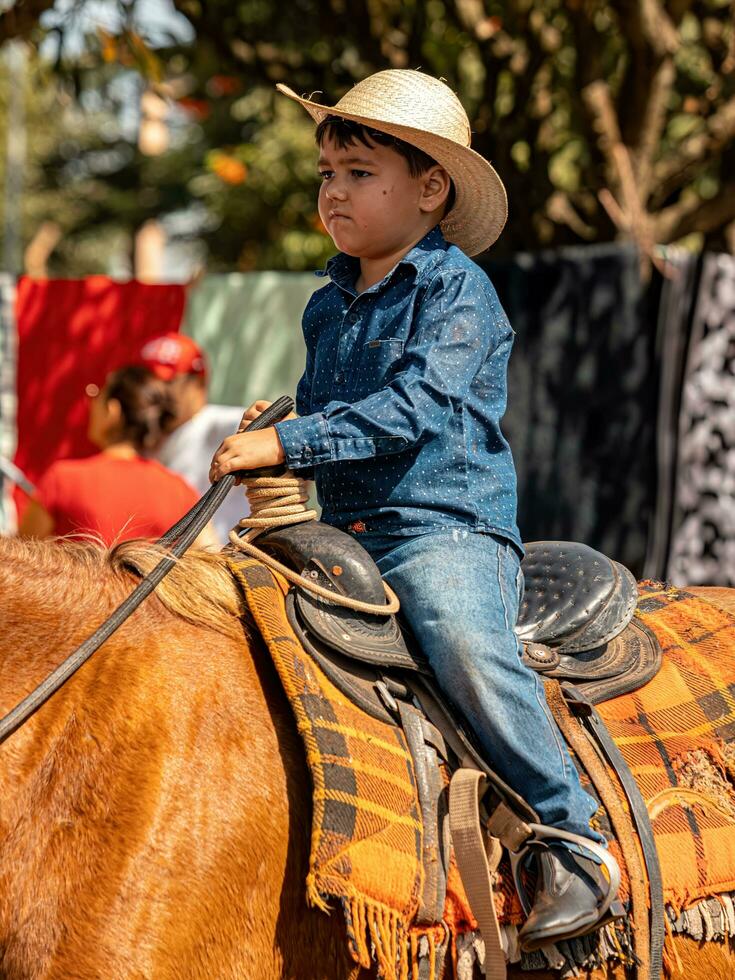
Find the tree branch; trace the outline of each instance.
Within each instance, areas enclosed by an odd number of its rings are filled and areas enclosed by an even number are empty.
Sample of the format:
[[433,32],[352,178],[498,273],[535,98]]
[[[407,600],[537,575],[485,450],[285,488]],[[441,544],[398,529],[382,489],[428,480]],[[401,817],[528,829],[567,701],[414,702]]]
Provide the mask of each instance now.
[[675,53],[679,49],[680,40],[678,32],[667,13],[658,0],[639,0],[641,12],[641,21],[644,34],[651,49],[658,58],[662,59]]
[[407,43],[406,48],[409,60],[409,67],[415,68],[421,64],[421,56],[423,40],[427,24],[425,3],[419,2],[415,6],[412,24]]
[[592,123],[592,127],[596,136],[596,143],[606,160],[610,177],[616,177],[619,183],[619,177],[613,151],[615,146],[622,143],[622,138],[617,115],[607,83],[602,80],[598,80],[587,85],[582,92],[582,98]]
[[638,180],[630,150],[622,141],[609,88],[605,82],[599,81],[588,86],[582,94],[595,120],[601,147],[608,161],[608,168],[614,175],[618,190],[617,198],[608,188],[602,188],[598,193],[599,199],[611,219],[621,234],[630,237],[639,247],[641,258],[641,273],[646,280],[650,274],[650,263],[659,264],[654,248],[656,239],[652,217],[647,211],[638,186]]
[[640,140],[634,154],[634,162],[637,174],[640,200],[645,203],[649,198],[653,182],[654,163],[660,144],[661,136],[665,126],[669,98],[676,79],[676,70],[673,58],[668,56],[660,64],[651,83],[649,94],[640,131]]
[[[727,55],[721,67],[722,74],[729,74],[735,71],[735,30],[731,30],[729,46]],[[735,0],[732,0],[731,4],[730,17],[732,23],[735,23]]]
[[595,239],[595,229],[584,221],[574,207],[565,192],[558,190],[551,194],[546,203],[546,214],[555,223],[569,227],[574,233],[584,240],[591,241]]
[[654,221],[655,240],[661,244],[670,244],[694,232],[706,234],[735,221],[735,181],[722,187],[719,194],[711,200],[703,202],[699,197],[693,194],[687,197],[682,201],[659,212]]
[[[598,36],[594,23],[587,14],[585,6],[576,2],[566,5],[571,36],[570,40],[576,52],[574,79],[569,87],[570,106],[572,110],[572,125],[583,137],[588,148],[589,160],[583,179],[584,186],[592,188],[599,186],[603,174],[607,174],[607,183],[613,176],[609,157],[604,150],[598,128],[601,124],[593,107],[588,101],[587,90],[589,86],[602,80],[606,74],[603,64],[602,47],[598,42]],[[612,226],[605,211],[597,206],[597,196],[594,192],[591,198],[594,204],[587,216],[589,220],[594,220],[598,238],[605,241],[609,238]],[[619,134],[616,118],[614,129]]]
[[629,59],[619,93],[618,102],[620,125],[625,143],[632,151],[635,168],[645,174],[645,187],[641,186],[641,199],[646,200],[651,170],[660,134],[665,120],[666,100],[675,76],[672,65],[666,69],[666,64],[671,62],[680,42],[678,32],[672,21],[658,0],[620,0],[618,22],[629,47]]

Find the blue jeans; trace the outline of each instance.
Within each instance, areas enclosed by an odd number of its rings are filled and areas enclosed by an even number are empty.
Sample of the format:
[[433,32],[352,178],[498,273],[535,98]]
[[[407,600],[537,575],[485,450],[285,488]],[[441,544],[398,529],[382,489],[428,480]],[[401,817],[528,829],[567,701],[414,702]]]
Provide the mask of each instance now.
[[513,630],[523,589],[523,578],[518,553],[510,543],[496,536],[454,528],[410,537],[364,533],[355,536],[376,561],[381,573],[401,599],[401,613],[434,671],[440,687],[469,724],[489,765],[535,809],[542,823],[603,842],[588,825],[598,805],[582,788],[576,770],[545,700],[542,684],[536,674],[522,663],[520,645]]

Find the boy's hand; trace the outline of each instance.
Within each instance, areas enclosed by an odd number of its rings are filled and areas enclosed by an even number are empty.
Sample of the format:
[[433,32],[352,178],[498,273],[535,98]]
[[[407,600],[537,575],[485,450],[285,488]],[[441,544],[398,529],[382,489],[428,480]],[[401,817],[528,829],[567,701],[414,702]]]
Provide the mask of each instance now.
[[[261,400],[257,400],[246,410],[239,425],[238,432],[243,432],[248,428],[250,423],[256,419],[262,412],[272,404],[272,401]],[[284,420],[294,419],[298,417],[293,412],[285,416]]]
[[279,439],[275,428],[271,427],[253,432],[241,431],[225,438],[213,457],[209,474],[210,481],[216,482],[229,473],[241,470],[249,470],[277,465],[285,461],[285,453]]

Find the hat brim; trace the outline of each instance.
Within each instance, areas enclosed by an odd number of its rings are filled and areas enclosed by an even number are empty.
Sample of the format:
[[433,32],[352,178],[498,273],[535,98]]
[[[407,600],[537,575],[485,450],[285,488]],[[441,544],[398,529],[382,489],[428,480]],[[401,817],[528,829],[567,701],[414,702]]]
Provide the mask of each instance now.
[[280,92],[301,105],[318,124],[328,115],[335,115],[365,125],[401,139],[426,153],[445,169],[453,181],[455,189],[455,201],[451,210],[441,223],[441,229],[446,239],[459,247],[470,256],[483,252],[497,240],[506,222],[508,213],[507,196],[501,179],[488,161],[469,147],[427,131],[382,120],[377,116],[357,115],[301,97],[286,85],[278,83],[276,87]]

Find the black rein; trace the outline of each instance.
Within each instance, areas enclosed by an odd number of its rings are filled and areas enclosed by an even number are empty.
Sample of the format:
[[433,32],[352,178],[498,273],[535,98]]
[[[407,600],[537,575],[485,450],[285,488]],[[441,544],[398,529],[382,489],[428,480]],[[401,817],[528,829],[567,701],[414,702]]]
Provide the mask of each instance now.
[[[186,515],[173,525],[157,543],[170,549],[170,554],[163,558],[109,617],[49,675],[28,695],[0,720],[0,745],[21,727],[100,647],[129,617],[157,586],[191,545],[220,506],[240,474],[228,474],[210,488]],[[282,419],[293,410],[293,400],[283,395],[250,424],[249,430],[263,429]]]

